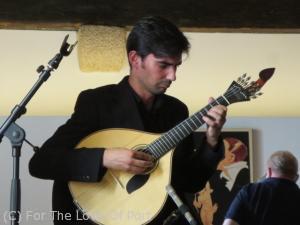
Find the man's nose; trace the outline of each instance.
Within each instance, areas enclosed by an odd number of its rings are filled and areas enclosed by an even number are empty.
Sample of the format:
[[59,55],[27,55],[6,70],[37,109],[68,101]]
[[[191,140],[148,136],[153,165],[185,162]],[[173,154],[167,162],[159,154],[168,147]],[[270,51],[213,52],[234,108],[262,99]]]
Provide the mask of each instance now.
[[177,67],[173,66],[175,67],[171,66],[168,71],[167,78],[168,79],[171,81],[175,81],[176,79],[176,73]]

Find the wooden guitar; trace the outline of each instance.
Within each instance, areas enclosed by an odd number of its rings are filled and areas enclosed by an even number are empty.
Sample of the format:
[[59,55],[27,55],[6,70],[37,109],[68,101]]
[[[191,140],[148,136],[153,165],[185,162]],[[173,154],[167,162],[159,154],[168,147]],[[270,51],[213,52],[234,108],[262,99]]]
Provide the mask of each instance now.
[[244,75],[236,81],[233,81],[227,91],[213,102],[183,121],[167,132],[163,134],[152,134],[147,132],[124,129],[109,129],[96,132],[86,137],[78,144],[77,148],[85,147],[89,148],[100,147],[112,148],[117,147],[123,147],[149,153],[156,159],[155,167],[143,175],[136,175],[114,170],[108,170],[101,182],[92,183],[82,182],[69,182],[69,188],[75,203],[82,212],[87,217],[97,224],[112,225],[133,225],[146,224],[152,221],[162,209],[167,198],[167,193],[164,188],[170,183],[173,150],[181,140],[182,140],[205,123],[202,118],[213,106],[221,104],[226,106],[232,103],[246,101],[256,97],[261,94],[259,90],[274,73],[275,68],[269,68],[261,71],[257,81],[249,82],[250,78]]

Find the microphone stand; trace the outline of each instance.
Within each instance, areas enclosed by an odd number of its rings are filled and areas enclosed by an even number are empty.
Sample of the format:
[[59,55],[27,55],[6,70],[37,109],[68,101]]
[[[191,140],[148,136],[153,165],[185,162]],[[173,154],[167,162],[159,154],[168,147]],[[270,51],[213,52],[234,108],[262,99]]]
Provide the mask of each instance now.
[[166,190],[168,194],[174,202],[177,205],[178,209],[174,210],[171,214],[167,219],[163,225],[172,224],[179,218],[180,214],[182,214],[188,222],[191,225],[198,225],[198,223],[197,222],[189,211],[189,209],[182,201],[175,191],[173,187],[170,184],[166,186]]
[[57,54],[49,61],[46,69],[42,65],[38,67],[37,72],[40,73],[38,81],[34,85],[21,102],[13,108],[10,115],[0,127],[0,144],[4,135],[6,137],[10,140],[12,146],[13,168],[13,176],[11,182],[10,207],[10,215],[11,225],[19,224],[20,215],[21,213],[20,209],[21,203],[21,185],[19,177],[19,164],[21,153],[21,148],[24,140],[32,146],[35,152],[38,149],[25,139],[26,134],[23,128],[22,128],[15,123],[16,120],[26,113],[26,105],[37,91],[42,84],[44,82],[49,78],[50,74],[53,70],[58,68],[60,62],[64,56],[68,56],[72,51],[77,42],[70,46],[67,42],[69,35],[66,35],[63,42],[59,53]]

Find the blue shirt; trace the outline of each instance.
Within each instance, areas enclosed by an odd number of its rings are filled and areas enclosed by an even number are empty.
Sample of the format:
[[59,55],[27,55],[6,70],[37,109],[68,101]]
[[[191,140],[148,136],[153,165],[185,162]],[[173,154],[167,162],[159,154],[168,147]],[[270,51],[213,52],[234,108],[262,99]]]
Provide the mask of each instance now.
[[274,178],[268,178],[260,182],[246,185],[240,190],[231,204],[225,216],[225,218],[233,219],[241,225],[300,225],[300,190],[296,183],[286,179]]

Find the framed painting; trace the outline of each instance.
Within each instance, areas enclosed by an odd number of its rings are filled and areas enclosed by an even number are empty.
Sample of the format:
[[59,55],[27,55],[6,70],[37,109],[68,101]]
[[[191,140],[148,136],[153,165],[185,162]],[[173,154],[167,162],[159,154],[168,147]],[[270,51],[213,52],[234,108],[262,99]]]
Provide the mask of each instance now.
[[[206,184],[204,188],[193,195],[189,194],[186,195],[187,201],[196,218],[201,225],[222,225],[225,214],[231,202],[241,187],[248,183],[253,181],[252,164],[252,129],[225,129],[222,133],[224,138],[225,154],[224,159],[220,161],[217,167],[217,170]],[[194,137],[196,145],[200,144],[204,131],[196,131]]]

